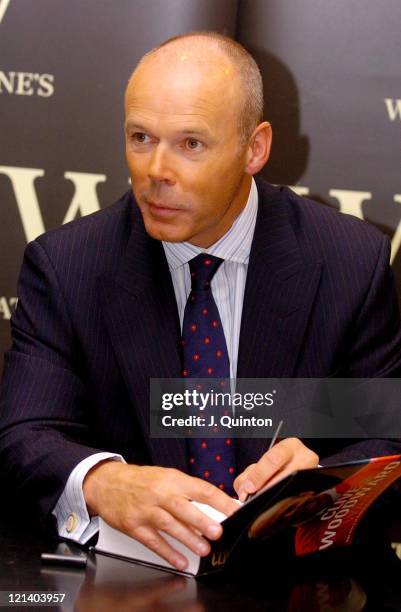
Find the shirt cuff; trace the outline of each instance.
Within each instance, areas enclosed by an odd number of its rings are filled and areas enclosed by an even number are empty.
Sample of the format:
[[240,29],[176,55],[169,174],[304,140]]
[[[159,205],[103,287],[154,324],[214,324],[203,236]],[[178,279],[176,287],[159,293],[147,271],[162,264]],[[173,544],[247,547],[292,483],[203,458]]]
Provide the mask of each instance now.
[[87,508],[83,493],[82,485],[85,477],[89,470],[98,463],[106,459],[119,461],[127,463],[121,455],[107,452],[102,452],[91,455],[79,463],[70,474],[64,489],[57,502],[52,512],[52,514],[56,517],[59,537],[72,540],[80,544],[85,544],[98,530],[98,516],[90,517]]

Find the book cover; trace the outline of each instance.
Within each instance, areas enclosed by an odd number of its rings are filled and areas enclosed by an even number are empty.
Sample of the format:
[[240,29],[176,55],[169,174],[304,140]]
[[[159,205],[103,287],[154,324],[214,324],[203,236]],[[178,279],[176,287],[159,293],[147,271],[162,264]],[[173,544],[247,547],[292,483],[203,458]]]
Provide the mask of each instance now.
[[187,557],[189,562],[186,572],[180,572],[139,542],[108,525],[100,518],[99,538],[95,551],[104,553],[186,575],[201,576],[221,570],[227,562],[236,546],[247,539],[261,538],[267,540],[290,534],[293,542],[292,552],[297,556],[308,555],[336,547],[348,547],[352,545],[358,525],[374,502],[401,476],[401,455],[375,458],[294,472],[272,486],[265,488],[239,507],[238,511],[228,517],[203,504],[197,504],[200,509],[223,524],[223,534],[219,540],[211,542],[211,552],[205,558],[199,556],[167,534],[161,533],[166,540]]

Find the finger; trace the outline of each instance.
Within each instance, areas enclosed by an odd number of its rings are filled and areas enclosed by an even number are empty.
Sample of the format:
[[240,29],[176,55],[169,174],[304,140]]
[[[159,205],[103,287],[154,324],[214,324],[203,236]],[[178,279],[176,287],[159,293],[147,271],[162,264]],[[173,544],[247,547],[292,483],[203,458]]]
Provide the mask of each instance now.
[[238,505],[237,501],[218,487],[200,478],[196,478],[196,487],[194,500],[211,506],[228,517],[238,510]]
[[189,525],[189,527],[196,535],[201,536],[202,534],[200,530],[196,527],[194,527],[191,525]]
[[315,453],[306,447],[304,447],[305,451],[299,454],[295,455],[294,459],[287,464],[283,469],[278,471],[268,482],[268,487],[272,486],[290,474],[297,470],[317,467],[319,462],[319,456]]
[[312,468],[317,466],[319,462],[319,457],[316,453],[306,446],[299,440],[294,438],[282,441],[287,443],[289,447],[293,448],[293,455],[290,461],[286,463],[285,469],[290,468],[292,471],[300,469],[305,469]]
[[249,470],[241,484],[239,491],[239,497],[241,501],[245,501],[247,495],[261,489],[266,483],[273,484],[295,470],[300,469],[304,469],[317,466],[319,459],[318,455],[308,448],[297,438],[288,438],[280,442],[262,456],[260,460]]
[[166,540],[160,535],[156,529],[148,526],[141,525],[132,530],[129,535],[143,544],[159,556],[167,561],[176,568],[181,571],[185,570],[188,565],[188,559],[183,555],[168,544]]
[[[163,504],[164,509],[166,510],[181,523],[185,524],[188,527],[195,528],[203,535],[212,540],[218,539],[222,533],[222,528],[220,524],[208,516],[194,505],[187,499],[179,494],[175,496],[169,496]],[[200,481],[203,484],[211,484]]]
[[293,458],[295,454],[299,451],[299,446],[303,444],[295,438],[283,440],[277,444],[263,455],[259,461],[253,465],[242,482],[239,491],[239,499],[244,502],[248,494],[253,493],[258,490],[271,479],[274,475],[285,467]]
[[[208,541],[202,537],[195,534],[193,530],[185,525],[165,510],[163,508],[157,507],[151,511],[148,518],[152,526],[167,533],[182,543],[195,553],[201,556],[206,556],[210,551],[210,545]],[[191,505],[188,501],[187,505]]]
[[269,489],[295,471],[296,469],[291,462],[286,466],[286,467],[280,470],[261,487],[258,492],[260,492]]
[[[248,475],[251,470],[255,464],[253,463],[252,463],[239,475],[237,477],[234,481],[233,486],[238,495],[240,489],[247,478]],[[255,492],[253,491],[248,491],[251,492]]]
[[229,516],[239,509],[236,501],[219,488],[208,482],[199,478],[188,475],[184,473],[181,473],[181,484],[183,493],[190,499],[207,504],[226,515]]

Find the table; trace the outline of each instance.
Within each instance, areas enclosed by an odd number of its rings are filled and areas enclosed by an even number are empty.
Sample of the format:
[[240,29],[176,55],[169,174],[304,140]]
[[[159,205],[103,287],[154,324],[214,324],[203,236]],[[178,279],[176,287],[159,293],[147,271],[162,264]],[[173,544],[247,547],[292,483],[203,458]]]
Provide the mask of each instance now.
[[[253,553],[253,562],[242,552],[228,570],[217,576],[195,580],[97,554],[90,554],[86,569],[57,568],[40,564],[40,554],[45,551],[53,552],[59,543],[44,532],[34,520],[24,524],[20,516],[11,513],[0,517],[0,591],[50,591],[67,594],[62,606],[37,606],[36,610],[75,610],[79,612],[119,612],[131,610],[185,611],[242,610],[249,612],[261,610],[283,610],[312,612],[319,610],[371,611],[401,610],[401,561],[379,529],[374,530],[367,546],[352,554],[328,556],[319,560],[292,561],[284,556],[279,562],[267,544]],[[401,541],[401,525],[395,525],[392,536]],[[24,610],[25,606],[14,605],[6,609]]]

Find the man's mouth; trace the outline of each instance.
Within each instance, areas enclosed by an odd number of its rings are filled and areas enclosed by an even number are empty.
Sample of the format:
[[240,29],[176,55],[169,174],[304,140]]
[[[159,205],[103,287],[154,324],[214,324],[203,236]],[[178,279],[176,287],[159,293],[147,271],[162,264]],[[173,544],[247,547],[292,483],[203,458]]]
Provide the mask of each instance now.
[[168,205],[162,202],[158,202],[147,200],[147,202],[151,215],[157,217],[170,217],[175,215],[179,213],[182,209]]

